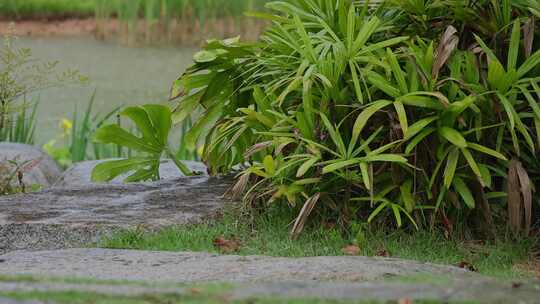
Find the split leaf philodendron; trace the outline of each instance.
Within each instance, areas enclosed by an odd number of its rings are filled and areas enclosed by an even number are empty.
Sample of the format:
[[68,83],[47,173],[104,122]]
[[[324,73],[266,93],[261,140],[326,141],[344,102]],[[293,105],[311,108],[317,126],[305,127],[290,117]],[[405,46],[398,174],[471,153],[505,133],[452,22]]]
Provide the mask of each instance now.
[[164,155],[173,160],[180,171],[186,176],[194,174],[182,162],[177,159],[168,143],[169,134],[172,126],[172,118],[171,111],[167,106],[157,105],[146,105],[142,106],[129,107],[122,111],[119,115],[127,117],[134,123],[141,136],[134,135],[116,124],[112,124],[104,126],[97,130],[95,136],[95,141],[106,144],[115,144],[122,147],[126,147],[138,152],[142,155],[128,159],[109,161],[98,164],[92,172],[92,180],[99,182],[110,181],[119,176],[128,173],[132,174],[124,181],[131,182],[153,180],[159,180],[159,168],[161,159]]

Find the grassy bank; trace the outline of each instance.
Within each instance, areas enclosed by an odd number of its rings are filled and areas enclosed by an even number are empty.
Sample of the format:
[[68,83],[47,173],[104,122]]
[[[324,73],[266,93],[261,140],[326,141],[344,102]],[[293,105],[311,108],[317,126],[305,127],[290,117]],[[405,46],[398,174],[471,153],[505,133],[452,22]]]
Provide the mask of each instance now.
[[[270,298],[252,298],[244,300],[230,300],[230,295],[226,292],[209,294],[201,293],[197,291],[190,295],[177,296],[171,295],[149,295],[141,297],[113,296],[102,295],[93,293],[69,292],[42,292],[20,293],[15,292],[7,293],[0,293],[0,296],[4,296],[18,300],[35,300],[52,301],[59,304],[161,304],[165,303],[170,304],[204,304],[217,303],[240,304],[274,304],[278,303],[299,304],[384,304],[398,304],[398,302],[388,301],[342,300],[343,301],[333,300],[301,299],[287,299],[289,300]],[[452,304],[462,303],[472,304],[478,302],[465,301],[467,302],[456,302],[452,301],[448,302],[426,300],[413,301],[418,304]]]
[[4,0],[0,2],[0,17],[7,19],[33,19],[50,18],[83,17],[93,17],[95,9],[95,4],[94,0]]
[[92,16],[97,12],[105,12],[121,16],[126,16],[138,14],[141,17],[146,17],[151,18],[157,15],[166,14],[173,16],[196,17],[202,20],[209,18],[231,16],[242,16],[246,10],[255,9],[259,9],[268,0],[148,0],[4,0],[0,2],[0,16],[20,18],[54,18]]
[[246,11],[261,10],[268,0],[5,0],[0,3],[0,19],[7,20],[52,20],[70,18],[95,18],[95,27],[93,31],[98,39],[120,38],[123,43],[131,45],[142,43],[167,42],[196,44],[207,38],[214,37],[228,37],[235,36],[240,34],[249,40],[255,40],[265,24],[243,17]]
[[[99,245],[106,248],[172,251],[197,251],[220,252],[219,248],[214,247],[214,240],[219,237],[240,243],[234,254],[247,255],[291,256],[295,257],[310,256],[328,256],[343,255],[344,247],[358,242],[355,233],[342,233],[333,228],[311,228],[294,241],[288,237],[288,224],[293,220],[285,215],[262,216],[250,225],[251,220],[228,213],[219,222],[187,227],[172,227],[156,233],[150,233],[134,230],[120,233]],[[532,259],[529,255],[535,245],[535,241],[527,240],[518,242],[508,241],[486,242],[482,243],[455,239],[447,240],[439,233],[419,232],[413,235],[402,231],[387,233],[380,231],[376,232],[366,231],[364,243],[360,247],[360,254],[369,256],[386,255],[393,257],[450,265],[469,264],[483,274],[504,278],[515,278],[532,275],[523,267]]]

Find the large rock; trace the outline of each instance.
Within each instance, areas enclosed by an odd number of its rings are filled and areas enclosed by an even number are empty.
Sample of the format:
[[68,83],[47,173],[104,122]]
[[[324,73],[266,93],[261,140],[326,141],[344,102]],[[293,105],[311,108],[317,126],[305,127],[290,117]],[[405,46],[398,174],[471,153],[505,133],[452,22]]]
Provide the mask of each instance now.
[[[91,174],[96,165],[108,160],[98,160],[96,161],[86,161],[75,164],[65,171],[64,173],[55,185],[56,186],[77,186],[92,183],[91,178]],[[161,162],[160,171],[160,175],[161,179],[172,179],[182,177],[184,176],[171,160],[165,160]],[[186,166],[192,171],[206,174],[207,168],[203,163],[192,161],[183,161]],[[123,175],[110,182],[116,184],[121,184],[128,175]]]
[[[54,184],[58,180],[62,173],[62,171],[58,164],[48,155],[40,149],[36,147],[28,145],[12,143],[0,143],[0,160],[2,166],[6,166],[6,161],[15,161],[20,164],[23,164],[29,162],[29,169],[23,173],[23,181],[27,186],[36,185],[44,187],[48,187]],[[13,167],[9,164],[10,168],[4,168],[5,171],[10,171]]]
[[21,195],[0,197],[0,252],[22,249],[50,249],[84,245],[95,241],[104,235],[116,230],[141,226],[150,229],[173,225],[195,223],[217,214],[227,201],[222,197],[231,184],[231,179],[200,177],[188,177],[172,180],[165,180],[153,183],[123,184],[95,184],[65,187],[56,187],[40,192]]

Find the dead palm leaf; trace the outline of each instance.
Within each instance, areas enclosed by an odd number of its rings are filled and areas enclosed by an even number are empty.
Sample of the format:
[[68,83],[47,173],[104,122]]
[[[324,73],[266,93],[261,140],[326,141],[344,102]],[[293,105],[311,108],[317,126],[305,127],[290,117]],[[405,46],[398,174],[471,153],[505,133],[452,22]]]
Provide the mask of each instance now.
[[531,182],[527,172],[519,161],[515,159],[510,160],[508,178],[508,206],[509,224],[512,230],[517,234],[524,230],[526,235],[528,235],[530,231],[532,220],[532,191]]
[[320,197],[320,193],[316,193],[316,194],[310,197],[305,203],[303,207],[295,221],[294,225],[290,233],[290,235],[292,239],[296,239],[298,236],[303,230],[308,218],[313,210]]

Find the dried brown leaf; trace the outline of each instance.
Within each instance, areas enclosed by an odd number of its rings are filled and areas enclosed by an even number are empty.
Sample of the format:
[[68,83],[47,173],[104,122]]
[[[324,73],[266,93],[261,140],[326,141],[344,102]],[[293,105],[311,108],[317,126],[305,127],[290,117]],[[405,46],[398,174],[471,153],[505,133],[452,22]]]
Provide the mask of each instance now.
[[390,254],[385,248],[381,248],[376,252],[375,256],[388,258],[392,256]]
[[460,268],[468,270],[473,272],[477,272],[478,270],[473,264],[467,261],[461,261],[457,266]]
[[403,298],[398,300],[398,304],[412,304],[414,303],[412,299],[408,298]]
[[436,52],[435,59],[432,70],[432,76],[435,80],[438,76],[440,71],[450,57],[452,53],[455,49],[459,43],[459,39],[456,34],[457,30],[452,26],[448,26],[442,37]]
[[342,247],[342,252],[347,255],[354,256],[360,255],[361,250],[360,249],[358,246],[354,245],[349,245],[343,248]]
[[237,181],[234,185],[225,195],[234,199],[240,198],[245,191],[249,181],[251,174],[249,173],[244,173],[242,174],[241,174]]
[[510,226],[515,233],[520,233],[524,229],[525,234],[529,235],[532,223],[532,205],[533,201],[532,194],[532,188],[531,181],[527,172],[520,161],[514,159],[509,162],[508,182],[508,213]]
[[213,243],[214,247],[220,251],[220,252],[228,254],[228,253],[232,253],[236,252],[240,249],[241,245],[241,241],[234,239],[226,239],[225,237],[221,236],[217,238],[213,241]]
[[522,217],[523,219],[521,204],[521,197],[520,192],[521,192],[517,166],[518,161],[512,159],[509,164],[508,176],[507,180],[508,202],[508,210],[509,224],[512,229],[516,233],[520,231],[522,226]]
[[524,41],[525,57],[527,58],[531,56],[533,48],[534,37],[535,33],[535,18],[533,15],[525,24],[523,28],[524,36]]
[[244,158],[248,159],[249,158],[256,153],[260,151],[265,149],[273,144],[273,142],[271,141],[268,141],[264,142],[258,143],[246,150],[246,151],[244,154]]
[[531,181],[527,172],[522,166],[521,162],[517,162],[517,172],[519,179],[521,193],[525,219],[525,234],[529,235],[531,227],[532,221],[532,201],[533,203]]
[[290,235],[292,239],[296,239],[303,230],[309,216],[313,210],[320,197],[320,193],[316,193],[316,194],[309,198],[305,203],[298,216],[290,233]]

